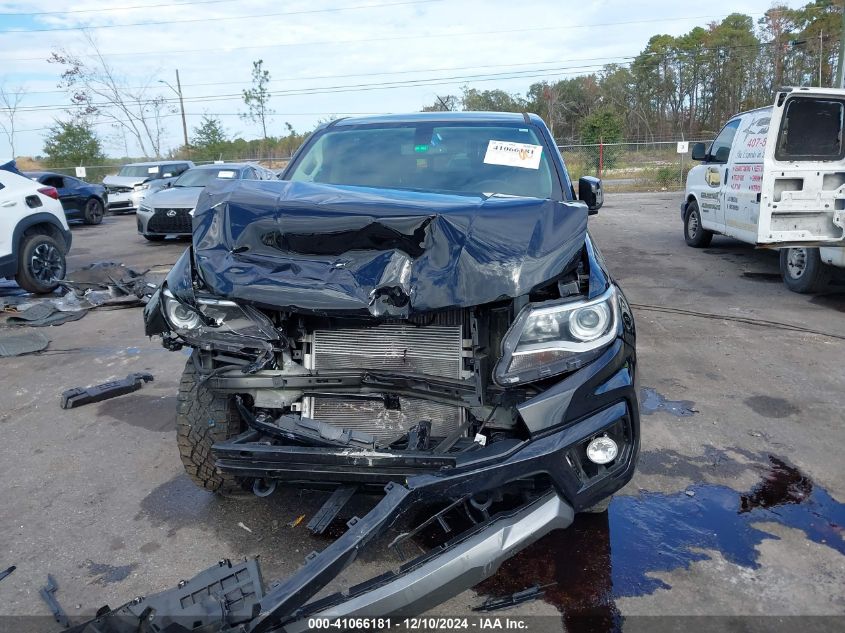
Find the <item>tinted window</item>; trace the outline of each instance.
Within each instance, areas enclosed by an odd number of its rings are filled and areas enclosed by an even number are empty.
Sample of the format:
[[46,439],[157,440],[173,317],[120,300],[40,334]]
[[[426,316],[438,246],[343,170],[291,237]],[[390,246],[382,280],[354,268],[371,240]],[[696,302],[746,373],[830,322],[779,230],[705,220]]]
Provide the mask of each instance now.
[[59,176],[55,176],[51,175],[42,177],[40,182],[47,186],[51,186],[58,189],[66,186],[63,178]]
[[845,157],[843,149],[843,115],[845,111],[845,102],[829,99],[795,97],[787,100],[776,147],[776,160],[839,160]]
[[726,162],[729,156],[732,143],[740,123],[740,119],[735,119],[726,124],[712,144],[708,153],[710,162]]
[[[364,126],[345,129],[341,127],[327,130],[313,140],[300,155],[290,176],[291,180],[332,184],[473,194],[500,194],[544,198],[552,197],[552,168],[541,141],[531,128],[494,125],[434,125],[430,123],[410,124],[386,127]],[[507,165],[502,152],[490,152],[497,142],[532,145],[539,154],[539,164],[524,166]]]
[[192,169],[187,171],[174,182],[174,186],[179,187],[204,187],[216,179],[227,179],[229,180],[238,178],[238,170],[234,168],[229,168],[222,166],[219,168],[212,168]]
[[133,166],[125,166],[120,169],[118,176],[133,177],[158,178],[160,173],[160,166],[155,165],[155,166],[150,165],[144,166]]

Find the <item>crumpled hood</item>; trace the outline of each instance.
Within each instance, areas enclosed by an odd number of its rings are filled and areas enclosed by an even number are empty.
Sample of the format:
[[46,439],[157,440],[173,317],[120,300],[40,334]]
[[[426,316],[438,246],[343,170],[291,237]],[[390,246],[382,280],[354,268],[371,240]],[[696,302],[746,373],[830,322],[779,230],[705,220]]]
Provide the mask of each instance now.
[[175,187],[162,190],[146,197],[144,205],[153,208],[194,208],[202,191],[202,187]]
[[320,185],[311,183],[262,181],[217,182],[203,189],[193,219],[194,264],[198,275],[213,294],[282,310],[337,315],[402,316],[439,309],[465,307],[521,296],[558,275],[584,246],[588,212],[585,204],[528,198],[463,196],[384,189]]

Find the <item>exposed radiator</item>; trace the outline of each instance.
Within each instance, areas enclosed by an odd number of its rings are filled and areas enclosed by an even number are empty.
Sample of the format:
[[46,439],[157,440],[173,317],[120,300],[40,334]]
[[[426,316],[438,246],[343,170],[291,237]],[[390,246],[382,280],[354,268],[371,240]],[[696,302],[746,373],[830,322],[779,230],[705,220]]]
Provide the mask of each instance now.
[[[310,357],[306,359],[306,366],[313,369],[378,369],[427,374],[441,377],[460,378],[462,374],[463,337],[461,325],[433,325],[417,327],[405,324],[385,324],[374,328],[322,330],[315,331],[312,336]],[[385,408],[381,399],[340,398],[316,396],[305,400],[303,412],[306,416],[341,427],[365,432],[375,436],[382,445],[398,438],[420,420],[431,420],[433,435],[444,436],[456,428],[463,420],[463,409],[415,398],[399,397],[399,410]]]

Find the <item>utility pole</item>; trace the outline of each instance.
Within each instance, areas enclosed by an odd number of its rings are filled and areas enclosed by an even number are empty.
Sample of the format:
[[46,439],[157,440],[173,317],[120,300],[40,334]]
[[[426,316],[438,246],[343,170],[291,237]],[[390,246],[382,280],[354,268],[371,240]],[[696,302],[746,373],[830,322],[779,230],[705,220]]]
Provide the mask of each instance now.
[[184,146],[186,153],[190,153],[189,146],[185,111],[179,73],[178,69],[176,69],[176,75],[177,87],[175,88],[165,80],[159,78],[158,82],[163,84],[170,88],[179,98],[184,140]]
[[175,70],[176,75],[177,87],[180,104],[181,115],[183,131],[185,151],[189,153],[189,145],[185,111],[179,73],[178,69]]
[[845,60],[845,0],[843,0],[841,9],[842,13],[842,29],[840,33],[840,46],[835,83],[833,87],[837,88],[841,88],[845,87],[845,77],[843,77],[843,69],[845,69],[845,65],[843,65],[843,60]]
[[822,85],[822,72],[823,50],[823,30],[820,30],[819,41],[820,39],[819,58],[819,79],[818,86],[821,87]]

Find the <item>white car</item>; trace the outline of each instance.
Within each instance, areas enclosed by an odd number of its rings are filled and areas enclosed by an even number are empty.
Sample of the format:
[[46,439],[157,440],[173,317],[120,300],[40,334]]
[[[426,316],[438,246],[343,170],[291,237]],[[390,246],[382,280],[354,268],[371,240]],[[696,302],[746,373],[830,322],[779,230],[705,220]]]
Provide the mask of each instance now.
[[777,94],[773,105],[735,115],[726,124],[709,148],[698,142],[692,147],[692,158],[703,163],[691,169],[687,177],[685,197],[681,205],[685,239],[688,245],[699,248],[708,246],[713,234],[720,234],[762,247],[780,249],[780,272],[789,290],[804,293],[817,292],[825,288],[834,267],[845,268],[845,89],[803,88],[785,89]]
[[71,235],[57,191],[54,187],[44,186],[20,174],[12,162],[0,166],[0,277],[14,278],[22,289],[35,293],[48,293],[55,290],[66,271],[65,256],[71,245]]
[[190,161],[157,161],[159,162],[133,163],[122,166],[118,174],[106,176],[103,181],[108,193],[107,209],[110,213],[125,213],[136,212],[140,204],[145,197],[163,189],[167,186],[177,177],[195,165]]

